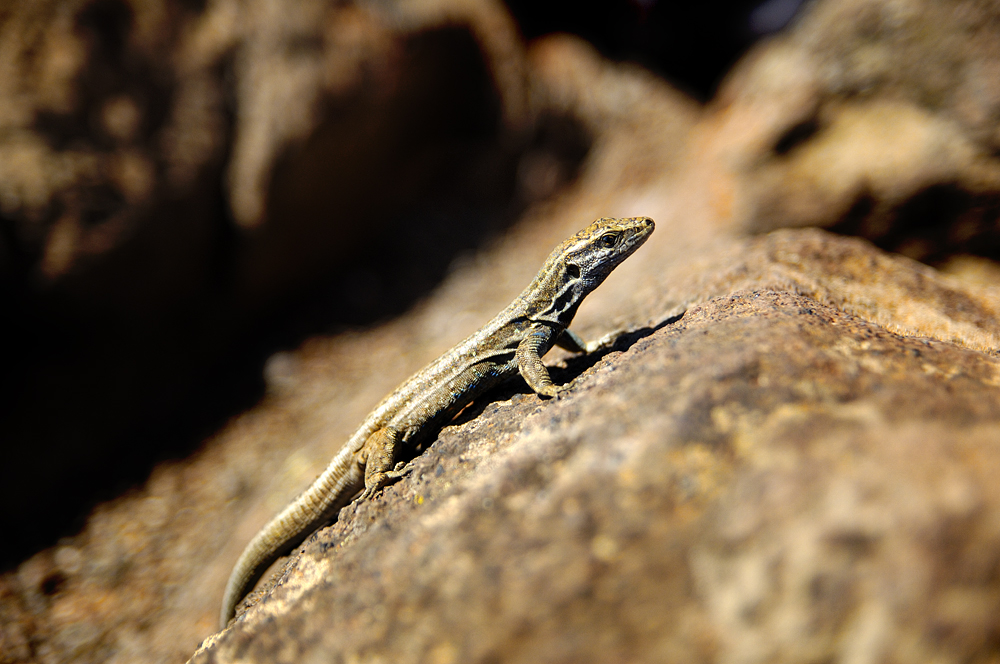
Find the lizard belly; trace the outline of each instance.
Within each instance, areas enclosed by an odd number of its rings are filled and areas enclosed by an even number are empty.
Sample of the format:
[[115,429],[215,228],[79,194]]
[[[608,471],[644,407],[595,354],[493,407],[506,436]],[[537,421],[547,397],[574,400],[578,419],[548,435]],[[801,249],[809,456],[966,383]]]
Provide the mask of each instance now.
[[[456,373],[436,390],[432,392],[423,392],[412,398],[390,419],[388,425],[401,432],[403,441],[410,445],[416,445],[428,434],[451,419],[466,405],[494,386],[514,376],[518,372],[514,360],[498,361],[492,358],[473,364]],[[514,355],[512,349],[509,354]]]

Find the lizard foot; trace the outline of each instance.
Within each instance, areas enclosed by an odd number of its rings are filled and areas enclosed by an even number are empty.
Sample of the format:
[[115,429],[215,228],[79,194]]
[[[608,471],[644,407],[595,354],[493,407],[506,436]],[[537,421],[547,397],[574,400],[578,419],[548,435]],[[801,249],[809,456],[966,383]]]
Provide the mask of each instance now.
[[412,471],[412,466],[407,466],[405,462],[398,462],[393,470],[385,472],[375,472],[366,478],[366,487],[357,500],[373,499],[382,493],[383,488],[395,483],[407,475]]
[[557,397],[560,394],[568,390],[571,384],[561,385],[556,385],[552,384],[540,388],[536,392],[538,396],[544,399],[548,399]]

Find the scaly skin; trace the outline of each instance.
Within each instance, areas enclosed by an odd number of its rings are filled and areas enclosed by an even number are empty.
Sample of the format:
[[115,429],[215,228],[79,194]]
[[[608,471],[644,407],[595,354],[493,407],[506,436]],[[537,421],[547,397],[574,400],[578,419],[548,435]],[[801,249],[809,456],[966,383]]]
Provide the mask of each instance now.
[[452,418],[460,409],[489,389],[519,373],[538,395],[551,398],[564,388],[553,384],[540,358],[555,344],[577,353],[593,350],[567,329],[582,300],[647,239],[655,227],[651,218],[602,218],[562,243],[552,252],[531,284],[489,323],[403,383],[380,402],[314,483],[273,519],[249,542],[231,573],[225,593],[220,624],[223,629],[234,615],[237,605],[272,563],[295,548],[310,534],[335,520],[337,513],[361,491],[360,499],[370,498],[409,471],[394,461],[404,446],[412,448]]

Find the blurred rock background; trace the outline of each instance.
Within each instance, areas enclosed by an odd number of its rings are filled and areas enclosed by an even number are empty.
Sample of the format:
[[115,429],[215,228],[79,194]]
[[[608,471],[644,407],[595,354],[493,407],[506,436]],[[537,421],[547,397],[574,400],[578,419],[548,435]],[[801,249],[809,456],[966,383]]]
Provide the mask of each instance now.
[[91,505],[143,480],[156,460],[186,455],[227,418],[254,403],[262,393],[261,364],[276,349],[293,348],[310,335],[390,319],[439,283],[453,259],[493,238],[532,202],[546,198],[574,176],[593,139],[579,119],[534,98],[520,29],[528,38],[572,29],[595,41],[610,57],[640,59],[671,73],[702,99],[752,37],[745,20],[753,5],[697,10],[610,2],[580,12],[570,2],[539,9],[483,3],[374,7],[337,3],[230,3],[101,1],[10,4],[3,12],[2,137],[0,141],[0,269],[5,305],[0,413],[8,461],[0,470],[0,515],[13,543],[1,553],[6,567],[78,528]]
[[[0,282],[3,292],[0,505],[5,573],[0,579],[0,662],[184,661],[212,632],[228,568],[257,528],[314,477],[370,407],[405,377],[483,323],[525,285],[553,245],[597,216],[650,215],[658,221],[655,237],[580,310],[579,327],[588,336],[634,331],[608,362],[637,386],[627,419],[615,399],[623,384],[582,392],[574,412],[607,413],[560,447],[585,456],[610,443],[645,460],[614,475],[632,498],[600,493],[607,479],[585,463],[565,463],[541,480],[499,468],[438,473],[431,488],[388,491],[382,506],[357,508],[285,572],[291,588],[321,565],[340,593],[364,564],[361,598],[326,593],[315,614],[289,600],[263,601],[198,657],[282,661],[336,657],[398,661],[995,661],[1000,645],[1000,503],[987,471],[1000,461],[997,389],[1000,155],[1000,6],[976,0],[773,0],[738,3],[606,2],[589,5],[465,0],[358,2],[258,0],[41,0],[0,7]],[[390,602],[378,582],[404,569],[368,557],[394,544],[365,534],[372,509],[397,531],[440,512],[408,513],[423,494],[470,503],[421,557],[487,571],[508,562],[526,572],[506,582],[522,594],[497,606],[486,581],[466,573],[468,594],[420,594],[442,582],[435,566]],[[562,419],[554,414],[520,438],[494,427],[443,445],[455,459],[521,454],[518,464],[546,468]],[[505,518],[479,514],[487,494],[475,478],[526,498]],[[517,421],[535,413],[529,397],[508,392],[492,415]],[[533,573],[558,582],[563,604],[549,607]],[[539,490],[564,501],[530,511]],[[371,625],[392,625],[399,637],[373,639]],[[607,526],[560,530],[564,517]],[[574,572],[588,555],[598,562],[592,576]],[[548,536],[548,554],[523,544]],[[494,537],[531,523],[511,542]],[[291,620],[261,632],[269,615]],[[420,624],[413,612],[443,617]]]

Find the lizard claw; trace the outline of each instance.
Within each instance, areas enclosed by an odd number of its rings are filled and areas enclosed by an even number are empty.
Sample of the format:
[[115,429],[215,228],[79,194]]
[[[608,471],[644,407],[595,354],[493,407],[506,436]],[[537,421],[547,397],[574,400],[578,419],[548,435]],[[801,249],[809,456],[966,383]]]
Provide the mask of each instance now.
[[569,389],[571,382],[563,385],[552,385],[543,390],[539,390],[537,393],[540,397],[548,399],[549,398],[555,398]]
[[387,473],[378,473],[366,479],[366,485],[364,490],[358,500],[366,500],[373,499],[379,496],[382,492],[383,487],[390,483]]

